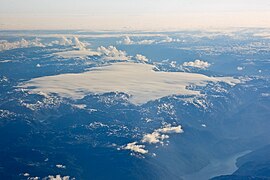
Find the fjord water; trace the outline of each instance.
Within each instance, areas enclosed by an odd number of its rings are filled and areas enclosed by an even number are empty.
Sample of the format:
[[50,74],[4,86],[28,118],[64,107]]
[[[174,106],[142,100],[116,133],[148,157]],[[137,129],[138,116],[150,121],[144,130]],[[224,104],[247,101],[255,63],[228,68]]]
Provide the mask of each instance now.
[[219,159],[215,159],[211,160],[210,164],[200,170],[199,171],[182,177],[183,180],[193,180],[197,179],[204,180],[208,180],[214,177],[224,175],[231,174],[235,172],[238,168],[236,165],[237,159],[247,154],[252,151],[242,151],[244,152],[237,153],[228,157],[226,157]]

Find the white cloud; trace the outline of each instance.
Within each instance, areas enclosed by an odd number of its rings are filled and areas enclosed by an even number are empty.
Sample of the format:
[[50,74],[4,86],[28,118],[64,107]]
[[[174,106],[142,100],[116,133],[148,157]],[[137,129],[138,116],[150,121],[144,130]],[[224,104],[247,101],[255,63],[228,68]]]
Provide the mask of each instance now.
[[126,55],[128,54],[124,51],[120,50],[119,51],[116,47],[112,46],[107,47],[107,48],[103,46],[99,46],[101,47],[98,47],[97,52],[99,52],[102,58],[102,59],[107,60],[121,60],[125,61],[126,60],[130,60],[131,58],[131,57]]
[[28,177],[27,180],[39,180],[41,178],[39,177]]
[[27,177],[31,175],[29,173],[25,173],[24,172],[23,176]]
[[160,41],[160,43],[168,43],[173,42],[173,39],[172,38],[167,36],[165,39]]
[[144,45],[155,44],[166,43],[177,42],[181,42],[181,40],[179,39],[175,39],[168,36],[165,36],[165,38],[161,40],[157,41],[159,40],[149,40],[149,39],[137,41],[133,41],[129,36],[125,36],[123,39],[123,40],[116,42],[119,44],[131,45],[133,44]]
[[201,124],[202,127],[206,128],[207,127],[206,124]]
[[170,136],[163,134],[158,133],[160,132],[154,131],[153,133],[144,135],[142,139],[142,142],[145,143],[155,144],[160,142],[164,140],[164,139],[168,139],[169,137]]
[[81,42],[77,36],[68,37],[68,38],[64,36],[62,36],[61,35],[60,40],[55,40],[48,44],[49,45],[58,44],[56,45],[67,46],[72,46],[77,49],[82,50],[86,50],[86,46],[89,45],[87,42]]
[[74,42],[73,42],[75,46],[74,47],[79,49],[80,50],[86,50],[86,44],[82,42],[78,39],[79,38],[74,36],[73,39]]
[[257,33],[253,34],[253,36],[262,37],[263,38],[270,39],[270,32],[259,32],[261,33]]
[[0,63],[4,63],[13,62],[10,60],[2,60],[4,61],[0,61]]
[[131,150],[131,151],[139,153],[144,154],[148,153],[148,150],[143,149],[145,148],[145,145],[138,145],[137,142],[132,142],[134,143],[129,143],[125,146],[122,148],[126,150]]
[[191,62],[185,62],[184,61],[183,66],[195,67],[198,68],[205,69],[209,67],[210,67],[211,64],[207,62],[200,60],[195,60],[194,62],[190,61]]
[[[178,133],[182,133],[184,132],[181,126],[180,125],[178,126],[172,127],[171,124],[168,124],[163,127],[155,130],[154,132],[147,134],[145,134],[141,140],[141,143],[155,144],[159,143],[163,145],[164,144],[164,140],[169,138],[169,135],[167,134]],[[148,153],[148,150],[145,149],[145,145],[138,145],[137,142],[131,142],[133,143],[129,143],[125,146],[121,148],[127,150],[129,150],[142,154],[144,154]]]
[[141,141],[144,143],[148,143],[153,144],[159,143],[163,144],[163,140],[167,139],[170,137],[166,134],[178,133],[182,133],[184,132],[181,126],[180,125],[178,126],[173,127],[169,124],[164,127],[157,129],[153,132],[149,134],[145,134],[143,137]]
[[237,69],[239,71],[241,71],[245,68],[243,67],[242,67],[238,66]]
[[137,44],[143,45],[146,44],[144,45],[151,44],[155,43],[155,40],[146,40],[136,41],[130,40],[132,39],[128,36],[125,36],[123,39],[123,40],[116,42],[119,44],[124,44],[126,45]]
[[76,49],[72,50],[54,53],[54,55],[56,55],[65,58],[79,58],[83,59],[89,56],[99,56],[104,60],[119,60],[126,61],[131,59],[131,56],[128,56],[126,52],[121,50],[118,50],[116,47],[112,46],[105,47],[103,46],[98,47],[97,50],[95,50],[87,49],[86,44],[80,41],[79,40],[77,37],[74,37],[74,46],[72,46]]
[[137,44],[143,45],[147,45],[155,43],[155,40],[140,40],[142,41],[138,41]]
[[57,164],[56,167],[60,169],[65,169],[67,167],[65,165]]
[[[73,37],[73,41],[63,36],[62,36],[60,41],[57,41],[58,44],[63,45],[73,45],[74,49],[74,50],[59,52],[53,54],[64,58],[79,58],[84,59],[85,57],[92,56],[99,56],[104,60],[123,60],[121,61],[131,60],[132,56],[128,56],[126,52],[121,50],[119,50],[114,46],[110,46],[106,47],[102,46],[98,47],[96,51],[94,50],[88,49],[87,46],[88,44],[79,40],[78,37]],[[142,61],[147,61],[148,59],[144,56],[139,54],[135,56],[135,59]],[[128,36],[127,38],[126,36],[125,43],[131,43],[131,41]]]
[[90,49],[87,49],[88,44],[84,42],[81,42],[78,37],[74,36],[73,38],[73,42],[72,40],[67,38],[63,36],[62,36],[60,41],[57,41],[57,44],[62,45],[73,46],[74,50],[65,51],[61,52],[53,53],[53,55],[54,55],[65,58],[79,58],[83,59],[89,56],[99,56],[102,55],[98,52],[94,51]]
[[87,106],[88,105],[82,104],[73,104],[73,107],[80,109],[85,109]]
[[174,39],[168,36],[166,36],[165,39],[158,42],[156,43],[166,43],[177,42],[181,42],[181,40],[179,39]]
[[180,125],[178,126],[173,127],[169,124],[170,125],[166,125],[165,127],[155,130],[158,132],[166,134],[175,133],[183,133],[183,130],[181,126]]
[[86,72],[74,74],[64,74],[52,76],[47,76],[33,79],[21,85],[22,88],[35,87],[26,90],[36,93],[42,92],[46,94],[55,93],[61,96],[76,99],[80,99],[89,94],[90,93],[94,93],[101,94],[109,92],[122,92],[131,95],[129,101],[135,104],[141,104],[167,96],[176,94],[179,95],[189,95],[200,96],[200,92],[190,89],[185,88],[191,84],[199,86],[204,86],[208,84],[208,82],[224,82],[233,86],[234,85],[241,82],[240,80],[229,77],[209,77],[205,75],[195,73],[175,72],[158,72],[153,70],[155,66],[147,64],[128,62],[122,62],[120,63],[114,63],[110,65],[101,67],[93,68]]
[[119,44],[123,44],[127,45],[134,44],[134,41],[131,40],[129,36],[125,36],[123,39],[123,40],[118,42]]
[[266,97],[270,97],[270,93],[262,93],[261,96]]
[[145,58],[147,57],[140,54],[136,54],[135,59],[141,61],[148,62],[148,58]]
[[37,47],[44,47],[46,46],[39,41],[41,40],[37,38],[33,40],[28,40],[22,39],[19,41],[9,42],[5,40],[1,40],[0,43],[0,51],[2,51],[14,49],[20,48]]
[[90,129],[105,128],[103,127],[108,128],[109,128],[109,126],[100,122],[95,122],[91,123],[86,127]]
[[53,53],[53,55],[65,58],[79,58],[83,59],[89,56],[100,56],[100,53],[99,53],[95,51],[93,51],[89,49],[84,49],[86,50],[77,50],[65,51],[61,52]]
[[59,42],[59,46],[60,45],[68,46],[66,45],[72,45],[72,40],[69,39],[64,36],[62,36]]
[[61,177],[61,175],[55,175],[57,176],[50,175],[47,177],[43,178],[43,180],[70,180],[75,178],[70,178],[70,176],[65,176]]

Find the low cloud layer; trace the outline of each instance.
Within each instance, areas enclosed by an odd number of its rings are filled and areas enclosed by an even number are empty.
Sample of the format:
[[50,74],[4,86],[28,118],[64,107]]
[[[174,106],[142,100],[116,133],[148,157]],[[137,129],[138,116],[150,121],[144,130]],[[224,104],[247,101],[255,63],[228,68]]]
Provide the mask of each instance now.
[[144,154],[148,153],[148,150],[143,149],[145,148],[145,145],[138,145],[137,142],[131,142],[133,143],[129,143],[124,147],[123,148],[123,149],[128,150],[130,150],[137,153]]
[[61,164],[57,164],[56,167],[60,169],[65,169],[66,167],[66,166]]
[[156,132],[152,132],[154,133],[144,135],[143,139],[142,140],[143,143],[155,144],[163,141],[164,140],[169,138],[169,136],[164,134],[159,134],[161,133],[154,131]]
[[87,49],[83,50],[75,50],[77,49],[74,50],[66,51],[54,53],[53,55],[64,58],[78,58],[83,59],[89,56],[100,56],[100,52],[99,54],[98,52]]
[[157,129],[153,132],[149,134],[145,134],[143,137],[142,142],[145,143],[154,144],[159,143],[163,144],[163,140],[170,138],[168,134],[177,133],[182,133],[184,132],[181,126],[180,125],[178,126],[173,127],[169,124],[164,127]]
[[148,58],[147,57],[140,54],[136,54],[135,59],[141,61],[148,62]]
[[148,58],[140,54],[136,54],[133,58],[133,56],[129,56],[125,51],[117,49],[115,46],[109,46],[107,47],[101,46],[94,50],[87,48],[87,44],[83,42],[80,41],[77,37],[73,37],[73,42],[72,40],[65,37],[62,37],[60,41],[57,41],[53,43],[55,44],[71,46],[75,48],[72,50],[54,53],[54,55],[65,58],[79,58],[83,59],[89,56],[101,56],[99,57],[103,60],[111,61],[109,60],[117,60],[124,61],[133,60],[131,59],[147,62]]
[[156,132],[165,133],[165,134],[178,133],[183,133],[184,132],[181,126],[180,125],[178,126],[173,127],[169,124],[170,125],[167,125],[164,127],[156,130]]
[[126,60],[130,60],[131,58],[131,56],[127,56],[127,53],[124,51],[120,50],[119,51],[116,47],[112,46],[107,47],[107,48],[103,46],[100,46],[97,50],[98,53],[100,53],[100,57],[101,56],[103,60],[121,60],[125,61]]
[[238,65],[237,70],[240,71],[244,70],[244,67],[239,66]]
[[73,47],[82,51],[86,50],[86,47],[90,44],[83,42],[82,42],[75,36],[70,38],[64,37],[66,36],[61,36],[59,40],[55,40],[48,43],[41,42],[41,39],[37,38],[36,38],[32,40],[27,40],[23,38],[19,41],[16,41],[10,42],[6,40],[0,40],[0,51],[2,51],[20,48],[39,47],[43,47],[55,45],[68,46],[73,46]]
[[[83,42],[77,37],[76,36],[70,37],[61,36],[60,39],[52,41],[49,43],[42,43],[41,40],[37,38],[33,40],[27,40],[23,39],[19,41],[10,42],[5,40],[0,41],[0,51],[2,51],[20,48],[39,47],[54,46],[52,45],[70,46],[74,48],[71,50],[64,51],[53,53],[53,55],[65,58],[79,58],[83,59],[90,56],[100,56],[102,60],[120,60],[125,61],[133,59],[136,60],[147,62],[148,58],[140,54],[136,54],[134,57],[132,56],[127,55],[125,51],[117,49],[115,46],[109,46],[107,47],[101,46],[94,50],[88,48],[89,44],[87,42]],[[132,43],[130,39],[128,39],[130,38],[126,39],[126,43]]]
[[86,50],[86,44],[82,42],[77,38],[79,37],[74,37],[74,41],[75,47],[79,49],[80,50]]
[[131,58],[131,56],[127,56],[127,54],[125,51],[119,50],[116,47],[112,46],[105,47],[103,46],[98,47],[97,50],[94,50],[87,48],[87,44],[79,40],[78,37],[73,37],[73,39],[69,39],[65,37],[62,37],[60,41],[55,42],[55,44],[64,45],[73,46],[74,50],[65,51],[56,53],[53,54],[64,58],[82,58],[82,59],[88,56],[99,56],[104,60],[124,60],[122,61],[130,60]]
[[57,40],[52,43],[57,44],[64,46],[68,46],[73,44],[72,40],[67,38],[64,36],[62,36],[59,41]]
[[155,66],[143,63],[123,62],[118,62],[107,66],[91,69],[86,72],[74,74],[64,74],[52,76],[47,76],[33,79],[20,86],[25,88],[32,87],[36,88],[29,88],[29,91],[38,93],[42,92],[46,94],[56,93],[60,96],[76,99],[80,99],[91,93],[101,94],[111,92],[121,92],[129,94],[131,96],[129,100],[132,103],[138,105],[167,96],[174,95],[186,95],[201,96],[200,92],[190,89],[185,88],[190,85],[204,86],[208,84],[208,82],[224,82],[233,86],[241,81],[230,77],[210,77],[201,74],[180,72],[158,72],[153,70]]
[[146,40],[136,41],[130,40],[132,39],[128,36],[125,36],[122,40],[117,42],[119,44],[129,45],[136,44],[143,45],[147,44],[151,44],[155,43],[155,40]]
[[145,143],[150,144],[155,144],[159,143],[163,145],[164,144],[164,140],[169,138],[169,134],[177,133],[176,134],[182,133],[184,132],[181,126],[182,125],[175,126],[171,126],[171,124],[168,124],[163,127],[155,130],[154,131],[154,132],[147,134],[145,134],[141,140],[142,145],[141,143],[140,145],[136,142],[129,143],[126,145],[122,147],[122,149],[127,150],[129,150],[136,153],[143,154],[147,154],[149,150],[145,149]]
[[157,42],[158,43],[165,43],[178,42],[183,42],[179,39],[175,39],[168,36],[166,37],[164,37],[166,38],[162,40]]
[[184,61],[183,66],[188,67],[194,67],[202,69],[208,69],[206,68],[210,67],[211,64],[205,61],[199,60],[194,60],[196,61],[185,62]]
[[164,36],[166,37],[160,40],[153,40],[153,39],[151,40],[149,39],[136,41],[132,40],[129,36],[125,36],[122,40],[116,42],[119,44],[130,45],[136,44],[139,45],[159,44],[164,43],[181,42],[183,42],[179,39],[175,39],[171,37],[167,36]]
[[22,39],[19,41],[10,42],[5,40],[1,40],[0,43],[0,51],[10,50],[13,49],[21,48],[36,47],[44,47],[46,46],[39,41],[41,40],[37,38],[33,40],[28,40]]
[[47,177],[43,178],[43,180],[75,180],[75,178],[70,178],[70,176],[63,176],[59,175],[53,176],[54,175],[50,175]]

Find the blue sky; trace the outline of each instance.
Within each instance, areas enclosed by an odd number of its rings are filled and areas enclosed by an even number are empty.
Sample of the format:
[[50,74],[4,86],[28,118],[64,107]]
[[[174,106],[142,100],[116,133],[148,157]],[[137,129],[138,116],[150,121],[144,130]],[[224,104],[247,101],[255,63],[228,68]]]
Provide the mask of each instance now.
[[105,29],[130,28],[136,29],[175,28],[210,27],[214,26],[227,27],[237,26],[260,27],[270,26],[269,18],[270,16],[270,0],[135,0],[52,0],[0,0],[0,28],[14,29],[18,28],[23,29],[31,28],[36,29],[86,29],[96,28]]

